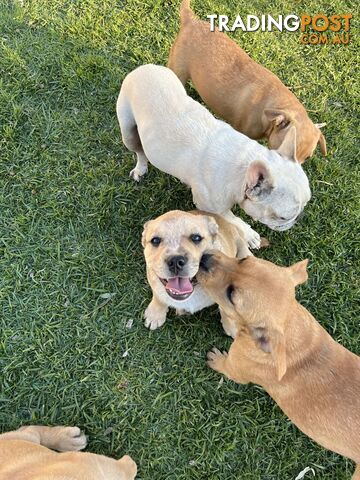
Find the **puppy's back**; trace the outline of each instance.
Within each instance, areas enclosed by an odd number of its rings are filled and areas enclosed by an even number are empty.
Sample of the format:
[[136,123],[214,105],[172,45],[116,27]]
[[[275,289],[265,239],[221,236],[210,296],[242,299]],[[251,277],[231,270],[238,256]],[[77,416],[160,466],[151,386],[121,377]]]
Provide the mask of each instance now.
[[126,95],[130,101],[135,94],[137,98],[145,99],[147,98],[149,102],[154,102],[158,101],[160,96],[164,97],[169,101],[176,96],[187,96],[186,92],[181,83],[173,72],[169,69],[162,66],[151,64],[143,65],[130,72],[125,78],[121,86],[120,95]]

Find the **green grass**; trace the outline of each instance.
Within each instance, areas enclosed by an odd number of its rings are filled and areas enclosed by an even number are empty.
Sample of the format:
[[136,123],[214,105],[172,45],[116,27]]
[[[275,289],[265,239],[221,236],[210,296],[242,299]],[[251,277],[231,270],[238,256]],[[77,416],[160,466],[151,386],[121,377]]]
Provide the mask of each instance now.
[[[62,0],[0,3],[0,209],[0,296],[2,308],[0,347],[1,386],[0,401],[0,429],[7,430],[31,423],[80,425],[89,436],[91,451],[117,457],[127,452],[139,463],[139,479],[216,480],[291,480],[307,465],[314,467],[318,479],[349,479],[353,468],[351,462],[321,448],[297,430],[262,389],[253,385],[241,386],[221,378],[205,366],[205,354],[213,345],[228,349],[231,340],[223,334],[215,306],[193,316],[176,318],[173,311],[163,329],[150,333],[143,325],[142,314],[152,295],[146,281],[140,240],[143,222],[168,210],[192,208],[190,191],[176,180],[152,168],[142,184],[137,186],[127,177],[134,164],[133,155],[122,146],[114,108],[120,85],[127,72],[144,63],[164,63],[178,27],[178,2],[94,0],[71,2]],[[352,27],[353,40],[349,46],[304,46],[299,43],[299,33],[240,33],[231,35],[258,61],[276,73],[302,100],[314,121],[325,122],[329,156],[324,159],[319,152],[305,165],[314,195],[301,222],[288,232],[277,233],[257,224],[256,229],[271,240],[271,247],[259,255],[283,265],[310,257],[310,281],[298,290],[298,298],[338,341],[360,355],[358,308],[359,243],[358,236],[359,195],[358,140],[359,122],[358,42]],[[257,0],[250,5],[244,0],[193,0],[194,9],[203,18],[210,13],[246,14],[281,13],[356,13],[356,3],[344,0],[295,2]],[[125,326],[132,319],[132,329]]]

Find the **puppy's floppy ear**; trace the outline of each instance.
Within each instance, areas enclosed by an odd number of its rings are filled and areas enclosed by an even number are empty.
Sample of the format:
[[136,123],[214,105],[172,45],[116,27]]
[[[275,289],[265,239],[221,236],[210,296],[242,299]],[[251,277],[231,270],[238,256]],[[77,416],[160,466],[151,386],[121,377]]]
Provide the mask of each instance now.
[[276,367],[277,375],[278,380],[281,381],[286,372],[287,368],[286,359],[286,350],[284,334],[280,330],[276,329],[270,329],[263,327],[250,327],[250,333],[252,337],[260,349],[267,353],[271,354]]
[[296,150],[296,130],[295,126],[292,126],[288,131],[285,136],[283,141],[279,148],[277,149],[277,153],[283,157],[293,160],[297,163]]
[[308,263],[308,259],[295,263],[287,269],[290,271],[290,274],[295,286],[306,282],[308,278],[307,267]]
[[144,224],[144,228],[142,233],[142,237],[141,241],[143,248],[145,248],[146,242],[146,233],[149,226],[151,222],[152,221],[148,221]]
[[280,129],[286,128],[289,124],[291,120],[290,116],[289,115],[286,111],[277,109],[265,109],[264,112],[265,116],[268,121],[273,123],[273,125],[278,127]]
[[129,480],[134,480],[136,476],[137,472],[137,465],[129,455],[124,455],[123,457],[117,460],[118,463],[121,469],[121,473],[125,473],[125,477],[122,475],[119,477],[128,479]]
[[270,193],[273,187],[273,182],[270,174],[268,170],[266,165],[261,161],[253,161],[248,168],[246,175],[246,195],[249,199],[254,200]]
[[215,237],[217,235],[219,228],[219,227],[216,221],[213,217],[210,216],[206,216],[206,221],[207,219],[209,233],[210,233],[212,237]]

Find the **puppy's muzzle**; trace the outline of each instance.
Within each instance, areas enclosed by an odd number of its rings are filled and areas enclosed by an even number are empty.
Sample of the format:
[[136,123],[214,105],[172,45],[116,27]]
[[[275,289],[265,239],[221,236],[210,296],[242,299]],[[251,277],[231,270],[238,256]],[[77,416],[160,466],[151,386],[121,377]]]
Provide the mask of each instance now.
[[169,270],[172,274],[177,275],[182,272],[184,268],[187,263],[187,258],[184,256],[179,255],[177,256],[173,256],[167,259],[166,262],[168,266]]
[[303,209],[295,218],[288,222],[284,224],[273,227],[274,230],[277,231],[285,231],[289,229],[293,226],[303,217],[304,213]]

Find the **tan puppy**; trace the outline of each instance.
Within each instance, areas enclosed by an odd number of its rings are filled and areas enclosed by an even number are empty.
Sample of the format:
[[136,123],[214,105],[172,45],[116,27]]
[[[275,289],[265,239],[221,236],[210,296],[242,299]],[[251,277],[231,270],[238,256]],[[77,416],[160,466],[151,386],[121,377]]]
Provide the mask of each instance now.
[[[15,431],[5,433],[0,436],[0,480],[134,480],[137,472],[136,464],[127,454],[118,460],[91,453],[77,452],[86,446],[86,436],[80,432],[79,427],[63,427],[27,426]],[[52,449],[68,453],[58,453],[48,449]]]
[[292,92],[271,72],[251,59],[235,42],[217,30],[211,33],[209,24],[198,19],[191,10],[189,0],[183,0],[181,7],[181,27],[177,38],[170,52],[168,67],[174,71],[184,85],[190,79],[207,105],[218,115],[227,121],[237,130],[254,139],[267,138],[270,149],[278,149],[292,125],[296,127],[297,148],[295,153],[300,164],[313,154],[317,144],[320,143],[321,152],[326,156],[326,141],[319,128],[324,125],[314,125],[308,116],[306,110]]
[[[145,312],[145,325],[152,330],[158,328],[164,324],[169,306],[177,309],[177,313],[194,312],[213,304],[214,302],[197,283],[196,276],[198,272],[200,261],[204,253],[215,248],[225,252],[230,256],[242,258],[251,255],[246,242],[236,227],[225,220],[220,216],[199,211],[185,212],[176,210],[167,213],[145,224],[142,239],[146,264],[148,281],[153,291],[153,298]],[[223,326],[227,335],[234,336],[236,332],[224,321]]]
[[269,262],[251,256],[241,262],[217,252],[214,256],[205,255],[201,262],[202,267],[198,279],[203,287],[221,307],[223,316],[238,324],[238,334],[227,355],[215,349],[208,354],[208,366],[239,383],[257,383],[267,391],[285,413],[303,432],[326,448],[350,458],[358,464],[353,479],[360,479],[360,358],[333,340],[308,311],[297,302],[295,296],[295,287],[307,280],[307,260],[295,264],[287,268],[277,266]]

